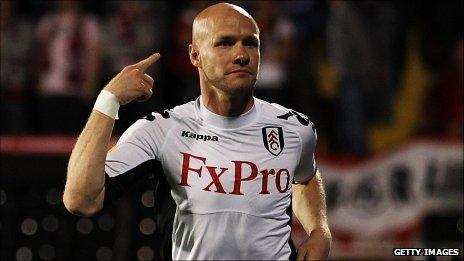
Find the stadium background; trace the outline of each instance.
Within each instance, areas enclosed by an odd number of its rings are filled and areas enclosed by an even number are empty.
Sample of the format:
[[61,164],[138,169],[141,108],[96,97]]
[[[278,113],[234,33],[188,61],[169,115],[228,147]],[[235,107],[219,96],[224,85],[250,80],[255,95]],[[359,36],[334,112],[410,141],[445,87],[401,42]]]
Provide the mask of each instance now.
[[[459,247],[463,247],[463,149],[463,82],[462,1],[232,1],[250,11],[260,25],[262,46],[262,66],[255,96],[279,103],[304,113],[315,123],[319,139],[316,158],[325,182],[328,201],[329,220],[335,240],[330,258],[370,258],[391,259],[392,247]],[[121,108],[112,143],[136,119],[151,111],[169,108],[195,98],[198,94],[197,74],[186,56],[194,14],[213,2],[55,2],[30,0],[18,2],[1,1],[1,99],[0,260],[143,260],[158,259],[153,250],[154,243],[153,199],[148,181],[142,180],[117,206],[111,206],[92,218],[77,217],[66,212],[61,200],[69,153],[99,91],[123,66],[145,57],[155,51],[161,52],[163,58],[148,72],[156,78],[155,96],[147,103],[132,103]],[[295,222],[293,236],[298,244],[303,238],[301,227]]]

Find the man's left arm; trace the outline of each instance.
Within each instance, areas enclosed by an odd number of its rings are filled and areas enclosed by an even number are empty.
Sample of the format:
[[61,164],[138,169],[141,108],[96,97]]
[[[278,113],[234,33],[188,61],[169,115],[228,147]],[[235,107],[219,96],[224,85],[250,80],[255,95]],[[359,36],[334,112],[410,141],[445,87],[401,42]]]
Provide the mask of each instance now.
[[327,259],[330,250],[332,238],[328,224],[327,217],[325,197],[325,193],[323,188],[322,179],[318,171],[310,181],[298,184],[293,184],[293,192],[292,197],[293,203],[293,211],[305,230],[309,237],[298,247],[297,260],[320,260]]

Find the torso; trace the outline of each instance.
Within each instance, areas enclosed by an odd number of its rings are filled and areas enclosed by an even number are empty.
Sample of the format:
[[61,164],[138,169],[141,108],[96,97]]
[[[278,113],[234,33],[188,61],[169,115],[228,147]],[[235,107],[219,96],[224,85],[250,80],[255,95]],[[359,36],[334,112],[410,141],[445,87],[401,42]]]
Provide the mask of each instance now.
[[[173,230],[173,259],[288,259],[290,255],[290,228],[289,223],[290,217],[285,213],[291,202],[291,191],[292,182],[302,182],[312,177],[315,167],[314,159],[306,157],[301,163],[302,154],[308,153],[302,147],[310,145],[311,156],[314,149],[315,135],[311,123],[301,115],[293,114],[286,108],[255,99],[253,109],[238,118],[227,118],[208,112],[198,99],[161,114],[155,114],[135,124],[124,134],[115,151],[109,157],[116,161],[131,150],[138,154],[137,147],[142,147],[148,157],[155,158],[161,162],[167,179],[171,187],[171,192],[177,206]],[[110,163],[111,167],[118,170],[112,172],[107,164],[107,173],[111,176],[124,171],[117,163]]]

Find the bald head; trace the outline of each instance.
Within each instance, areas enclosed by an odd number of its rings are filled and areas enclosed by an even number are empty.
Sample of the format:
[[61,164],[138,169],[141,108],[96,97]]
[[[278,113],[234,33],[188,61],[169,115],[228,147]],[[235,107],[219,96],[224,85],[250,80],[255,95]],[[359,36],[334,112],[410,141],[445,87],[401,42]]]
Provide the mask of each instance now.
[[243,9],[235,5],[224,3],[220,3],[209,7],[200,12],[196,17],[193,24],[192,35],[192,44],[189,45],[189,56],[193,65],[198,68],[202,95],[208,96],[223,95],[230,97],[236,95],[237,97],[252,96],[252,89],[256,81],[259,69],[260,57],[260,47],[259,30],[257,25],[253,18]]
[[240,7],[232,4],[226,3],[220,3],[208,7],[199,13],[195,18],[193,23],[192,34],[192,43],[198,45],[211,32],[214,25],[220,22],[232,23],[239,23],[240,19],[236,19],[240,17],[245,18],[253,23],[259,35],[259,29],[256,22],[253,18],[247,11]]

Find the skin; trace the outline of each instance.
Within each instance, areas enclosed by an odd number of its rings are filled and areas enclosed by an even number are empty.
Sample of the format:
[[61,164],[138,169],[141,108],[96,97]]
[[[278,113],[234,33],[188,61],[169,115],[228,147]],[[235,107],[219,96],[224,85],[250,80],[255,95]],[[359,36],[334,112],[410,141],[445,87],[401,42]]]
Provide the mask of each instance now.
[[325,194],[323,187],[322,179],[318,171],[316,174],[309,182],[301,184],[292,184],[292,191],[293,211],[305,230],[309,237],[298,247],[297,260],[320,260],[327,259],[330,251],[332,238],[327,220]]
[[[205,105],[210,111],[223,116],[239,116],[253,107],[253,87],[257,79],[260,58],[259,45],[259,29],[252,17],[244,10],[237,6],[221,3],[209,7],[198,14],[194,21],[192,35],[192,42],[189,46],[189,54],[192,64],[198,68],[202,98]],[[115,120],[95,110],[91,114],[73,150],[69,161],[67,179],[63,199],[66,208],[72,213],[79,215],[90,216],[102,209],[104,198],[104,165],[108,146]],[[324,190],[319,173],[308,183],[293,185],[294,212],[308,234],[308,239],[298,247],[298,260],[318,260],[327,258],[330,248],[331,237],[327,222]],[[151,97],[154,80],[143,72],[160,58],[160,54],[156,53],[136,64],[128,66],[112,79],[104,89],[114,94],[122,106],[134,100],[144,101]]]
[[191,63],[198,68],[202,98],[205,105],[210,111],[223,116],[239,116],[253,107],[253,87],[257,79],[260,58],[259,43],[259,30],[254,20],[245,10],[233,5],[222,3],[210,7],[201,12],[194,20],[192,35],[192,44],[188,46]]
[[[88,216],[93,215],[103,208],[104,196],[104,184],[105,180],[104,167],[107,152],[115,120],[99,111],[93,110],[72,151],[68,165],[67,174],[67,179],[63,197],[63,201],[66,208],[72,213],[77,215]],[[125,67],[122,71],[113,78],[104,89],[114,94],[118,99],[121,105],[126,104],[135,99],[142,101],[148,100],[151,97],[154,80],[149,76],[144,74],[145,70],[160,58],[160,54],[156,53],[144,60],[136,64]]]

